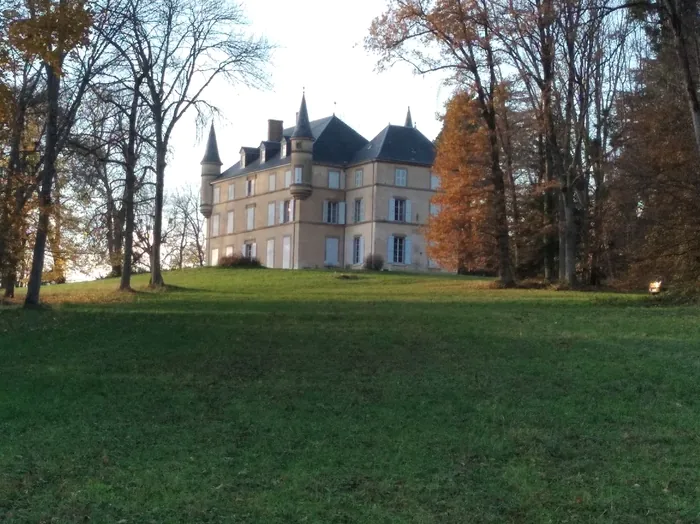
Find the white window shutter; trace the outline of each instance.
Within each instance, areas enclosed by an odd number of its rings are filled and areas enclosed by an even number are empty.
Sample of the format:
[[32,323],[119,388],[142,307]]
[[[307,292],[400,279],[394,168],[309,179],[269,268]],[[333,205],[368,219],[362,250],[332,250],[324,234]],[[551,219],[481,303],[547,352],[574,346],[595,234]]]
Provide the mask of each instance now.
[[387,263],[393,263],[394,259],[394,237],[395,236],[391,235],[388,240],[387,251]]
[[257,243],[253,243],[252,246],[251,252],[252,258],[256,258],[257,256]]
[[280,224],[284,223],[284,201],[280,201],[282,202],[279,202],[279,222]]
[[389,207],[388,220],[393,222],[394,218],[395,199],[391,198],[389,201]]
[[353,258],[354,254],[353,247],[354,247],[353,242],[353,237],[349,237],[346,242],[345,255],[346,264],[351,264],[354,262]]
[[322,222],[328,222],[328,201],[323,200],[323,215]]
[[364,221],[365,219],[365,203],[364,198],[360,200],[360,221]]
[[339,203],[339,219],[338,223],[341,224],[345,224],[346,222],[346,202],[344,201]]
[[359,249],[359,261],[361,265],[364,261],[364,236],[361,236],[359,242],[360,242]]
[[406,199],[405,204],[405,218],[406,222],[412,223],[413,221],[412,216],[411,205],[411,201]]
[[405,249],[405,253],[404,260],[406,265],[408,265],[412,264],[411,258],[412,252],[412,244],[411,237],[406,237],[404,243]]
[[289,208],[290,207],[289,211],[290,219],[293,222],[295,220],[295,216],[296,198],[295,200],[294,198],[290,200]]

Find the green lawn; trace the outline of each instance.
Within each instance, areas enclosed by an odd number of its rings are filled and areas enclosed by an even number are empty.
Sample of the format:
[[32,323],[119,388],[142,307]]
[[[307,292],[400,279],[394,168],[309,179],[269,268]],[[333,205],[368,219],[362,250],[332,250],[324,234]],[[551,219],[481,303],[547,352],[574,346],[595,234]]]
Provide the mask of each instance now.
[[123,297],[113,292],[116,281],[43,288],[44,297],[54,304],[50,310],[26,312],[12,307],[0,309],[0,522],[5,523],[413,523],[700,523],[700,309],[693,307],[653,307],[641,296],[489,289],[486,281],[458,278],[368,274],[346,281],[331,273],[209,269],[165,274],[174,290]]

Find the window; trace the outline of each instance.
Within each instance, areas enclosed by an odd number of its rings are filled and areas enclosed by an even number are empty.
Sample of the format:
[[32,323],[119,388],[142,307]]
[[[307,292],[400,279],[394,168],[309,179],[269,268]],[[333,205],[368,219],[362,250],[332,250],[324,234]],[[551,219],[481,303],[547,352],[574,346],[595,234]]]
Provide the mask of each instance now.
[[242,255],[246,258],[253,259],[251,258],[256,258],[257,254],[256,253],[256,243],[252,242],[248,242],[243,245],[242,251]]
[[211,258],[210,265],[212,266],[216,266],[218,265],[219,257],[219,250],[217,249],[212,249],[211,254]]
[[340,187],[340,173],[336,171],[329,171],[328,174],[328,187],[332,189],[339,189]]
[[235,196],[235,186],[233,183],[228,185],[228,200],[234,200]]
[[220,201],[220,187],[218,186],[214,188],[213,193],[213,202],[214,204],[218,204]]
[[440,185],[440,179],[437,175],[431,174],[430,185],[431,190],[435,190],[439,189]]
[[219,215],[213,215],[212,217],[211,234],[213,236],[217,236],[219,235],[219,231],[220,219]]
[[362,264],[364,256],[364,242],[363,237],[359,236],[353,237],[352,246],[352,264],[355,265]]
[[247,179],[246,182],[246,196],[253,196],[254,194],[254,188],[255,184],[254,183],[254,179]]
[[394,199],[393,221],[404,222],[406,221],[406,200],[402,199]]
[[291,170],[289,170],[285,172],[285,183],[284,187],[287,188],[289,188],[291,184],[292,178],[291,173],[292,175]]
[[260,164],[261,164],[265,163],[266,159],[266,150],[264,146],[263,145],[260,149]]
[[356,223],[364,221],[364,203],[363,199],[355,199],[354,203],[353,216],[353,221]]
[[270,268],[274,268],[274,245],[275,243],[274,239],[268,239],[266,249],[266,259],[265,263],[266,267]]
[[227,234],[232,234],[234,231],[234,212],[230,210],[227,214]]
[[407,170],[404,168],[397,168],[395,172],[395,185],[398,186],[403,187],[407,186]]
[[255,207],[249,207],[247,208],[246,209],[246,227],[249,231],[254,229],[255,217]]
[[281,157],[283,158],[287,156],[287,143],[286,139],[283,139],[281,143]]
[[294,200],[287,200],[279,203],[279,220],[281,224],[290,222],[294,220]]
[[439,214],[439,206],[431,203],[430,206],[430,214],[431,216],[435,216]]
[[245,152],[241,151],[241,158],[240,162],[241,168],[245,168],[246,166],[246,156]]
[[323,220],[325,223],[336,224],[345,224],[345,217],[346,209],[345,202],[327,201],[323,201]]
[[355,187],[361,187],[363,184],[363,169],[359,169],[355,171]]
[[339,266],[339,259],[338,255],[339,249],[339,242],[338,238],[327,237],[325,241],[325,262],[324,260],[326,266]]
[[303,168],[300,166],[296,166],[294,172],[294,183],[297,184],[302,184],[303,182]]
[[268,184],[268,190],[271,192],[276,190],[276,175],[277,174],[273,173],[269,175]]
[[275,224],[275,215],[276,203],[271,201],[268,205],[268,218],[267,225],[270,226],[274,226]]
[[226,256],[228,257],[233,255],[234,247],[232,246],[227,246],[226,249]]
[[387,253],[387,257],[391,264],[404,264],[408,265],[411,264],[411,241],[410,237],[398,236],[391,235],[388,240]]

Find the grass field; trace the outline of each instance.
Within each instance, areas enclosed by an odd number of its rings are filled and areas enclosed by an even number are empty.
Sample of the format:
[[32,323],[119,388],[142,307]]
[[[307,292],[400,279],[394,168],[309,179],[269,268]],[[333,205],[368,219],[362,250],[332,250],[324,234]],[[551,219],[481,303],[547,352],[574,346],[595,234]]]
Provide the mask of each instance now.
[[650,307],[644,296],[489,289],[486,282],[468,279],[366,274],[354,280],[339,279],[333,273],[211,269],[165,274],[172,291],[120,296],[113,281],[44,288],[44,297],[54,306],[42,312],[0,308],[0,523],[468,523],[700,523],[700,310],[695,307]]

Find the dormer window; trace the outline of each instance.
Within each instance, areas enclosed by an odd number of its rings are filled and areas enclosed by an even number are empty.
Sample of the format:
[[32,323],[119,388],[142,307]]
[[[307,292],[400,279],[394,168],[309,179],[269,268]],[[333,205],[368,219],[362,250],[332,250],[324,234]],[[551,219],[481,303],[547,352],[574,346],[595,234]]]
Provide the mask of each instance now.
[[260,149],[260,164],[265,163],[266,159],[266,150],[264,144]]
[[245,168],[246,166],[246,155],[245,151],[241,151],[241,157],[240,164],[241,168]]
[[281,153],[280,157],[284,159],[287,155],[287,143],[286,139],[283,139],[281,143]]

